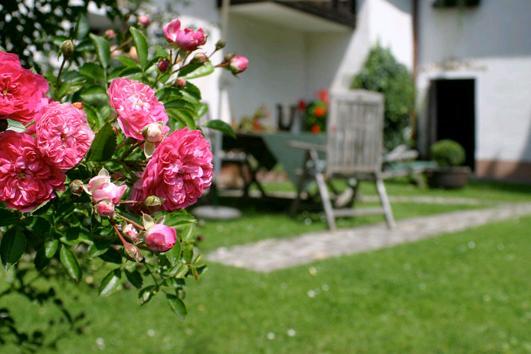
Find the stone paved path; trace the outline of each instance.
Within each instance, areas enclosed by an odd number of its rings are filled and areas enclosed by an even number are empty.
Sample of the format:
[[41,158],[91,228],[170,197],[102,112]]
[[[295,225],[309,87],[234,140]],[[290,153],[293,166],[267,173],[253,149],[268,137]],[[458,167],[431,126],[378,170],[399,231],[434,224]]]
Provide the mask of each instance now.
[[332,257],[370,251],[408,242],[412,242],[423,239],[458,231],[492,222],[518,217],[531,214],[531,203],[519,203],[517,204],[506,204],[493,208],[478,210],[447,213],[398,221],[396,229],[388,230],[384,224],[371,225],[333,232],[321,232],[302,235],[298,237],[287,239],[270,239],[251,244],[218,249],[207,256],[209,260],[233,266],[261,272],[267,272],[300,265],[327,258]]

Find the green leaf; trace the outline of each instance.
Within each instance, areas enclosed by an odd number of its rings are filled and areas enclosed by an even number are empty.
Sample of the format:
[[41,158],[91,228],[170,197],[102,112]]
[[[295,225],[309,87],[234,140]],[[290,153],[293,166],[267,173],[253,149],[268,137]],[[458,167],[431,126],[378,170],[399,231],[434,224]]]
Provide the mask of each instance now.
[[134,44],[135,45],[140,64],[140,65],[144,71],[147,67],[148,61],[148,45],[147,40],[144,34],[139,30],[134,27],[130,27],[130,31],[133,38]]
[[183,301],[176,296],[175,295],[167,294],[166,297],[170,306],[175,313],[179,316],[183,317],[184,318],[187,314],[187,310],[185,305]]
[[44,243],[44,253],[45,257],[49,259],[53,257],[56,253],[59,246],[59,241],[56,239],[52,240],[49,240]]
[[156,286],[151,285],[144,288],[139,291],[138,298],[141,305],[143,305],[150,301],[155,293],[157,289]]
[[7,118],[8,126],[7,130],[12,130],[16,132],[25,132],[25,126],[21,123],[20,122],[8,119]]
[[123,55],[121,55],[115,58],[124,66],[129,67],[138,67],[138,63],[133,59],[131,57]]
[[206,127],[210,128],[211,129],[217,130],[221,132],[226,135],[228,135],[234,138],[236,137],[234,132],[231,126],[227,123],[221,120],[211,120],[207,122]]
[[141,288],[143,283],[143,280],[141,275],[137,270],[131,271],[125,270],[125,272],[127,279],[131,284],[137,288]]
[[213,73],[215,69],[211,62],[207,62],[202,65],[188,74],[184,75],[184,79],[188,80],[197,78],[209,75]]
[[20,258],[25,250],[27,241],[23,234],[19,228],[12,228],[3,235],[0,246],[0,256],[3,263],[6,269],[17,262]]
[[103,279],[100,285],[99,290],[99,295],[102,296],[107,296],[111,294],[120,284],[121,277],[121,273],[120,269],[115,269],[111,271],[103,278]]
[[90,37],[93,43],[96,48],[97,55],[99,60],[104,69],[108,68],[111,60],[110,44],[109,43],[105,38],[90,33]]
[[89,33],[90,29],[90,24],[89,24],[87,16],[85,14],[81,14],[78,19],[77,23],[76,24],[76,38],[79,40],[83,39]]
[[6,226],[10,225],[14,223],[19,219],[19,215],[8,210],[4,209],[0,209],[0,226]]
[[66,245],[62,245],[60,251],[60,260],[65,269],[70,277],[77,282],[81,279],[81,270],[79,266],[78,262],[75,256],[71,250]]
[[110,123],[106,123],[98,132],[92,144],[91,149],[88,155],[88,159],[94,161],[104,161],[109,160],[112,156],[116,148],[116,137],[113,129]]
[[83,76],[96,82],[100,82],[105,79],[104,78],[104,74],[103,70],[100,66],[93,63],[85,63],[84,65],[79,68],[79,73]]
[[106,104],[108,101],[108,97],[106,91],[103,87],[99,86],[92,86],[82,90],[80,95],[84,102],[86,102],[94,106],[100,106]]

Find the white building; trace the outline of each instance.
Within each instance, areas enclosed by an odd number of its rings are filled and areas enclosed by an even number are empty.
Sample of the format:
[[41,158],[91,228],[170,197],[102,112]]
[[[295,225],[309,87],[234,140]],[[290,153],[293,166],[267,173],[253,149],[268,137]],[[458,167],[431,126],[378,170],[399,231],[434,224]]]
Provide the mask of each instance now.
[[[435,7],[432,1],[419,0],[417,4],[417,44],[418,48],[417,83],[419,122],[418,139],[420,148],[425,152],[431,143],[442,138],[451,138],[465,145],[468,156],[467,161],[478,177],[500,178],[524,181],[531,181],[531,0],[496,0],[466,1],[475,5],[468,7]],[[449,3],[453,1],[438,1]]]

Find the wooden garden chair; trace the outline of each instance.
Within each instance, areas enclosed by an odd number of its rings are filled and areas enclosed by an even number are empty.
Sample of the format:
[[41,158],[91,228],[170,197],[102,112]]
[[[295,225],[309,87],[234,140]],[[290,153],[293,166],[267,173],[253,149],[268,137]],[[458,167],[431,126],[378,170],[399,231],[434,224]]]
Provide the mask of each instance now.
[[[298,209],[302,196],[311,180],[316,181],[321,201],[325,212],[328,225],[331,230],[336,230],[335,218],[340,217],[376,214],[384,214],[388,228],[393,228],[395,223],[390,203],[385,188],[382,175],[383,141],[384,97],[378,93],[361,90],[352,91],[332,92],[327,125],[327,140],[326,145],[317,145],[294,141],[289,144],[293,147],[306,150],[304,163],[300,175],[296,198],[292,205],[292,213]],[[355,195],[361,181],[368,181],[375,182],[381,204],[380,208],[354,208]],[[336,208],[331,199],[331,195],[336,194],[330,182],[332,178],[345,178],[356,183],[349,183],[352,193],[350,208]]]

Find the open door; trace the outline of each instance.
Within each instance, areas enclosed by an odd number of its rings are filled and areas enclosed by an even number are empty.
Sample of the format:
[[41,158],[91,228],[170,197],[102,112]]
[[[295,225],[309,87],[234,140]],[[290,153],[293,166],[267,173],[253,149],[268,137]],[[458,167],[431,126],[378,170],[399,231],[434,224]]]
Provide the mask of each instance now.
[[475,79],[438,79],[432,81],[432,90],[430,103],[431,121],[431,143],[445,139],[450,139],[459,143],[465,148],[466,158],[465,164],[474,170],[475,166],[475,149],[476,145],[475,122]]

